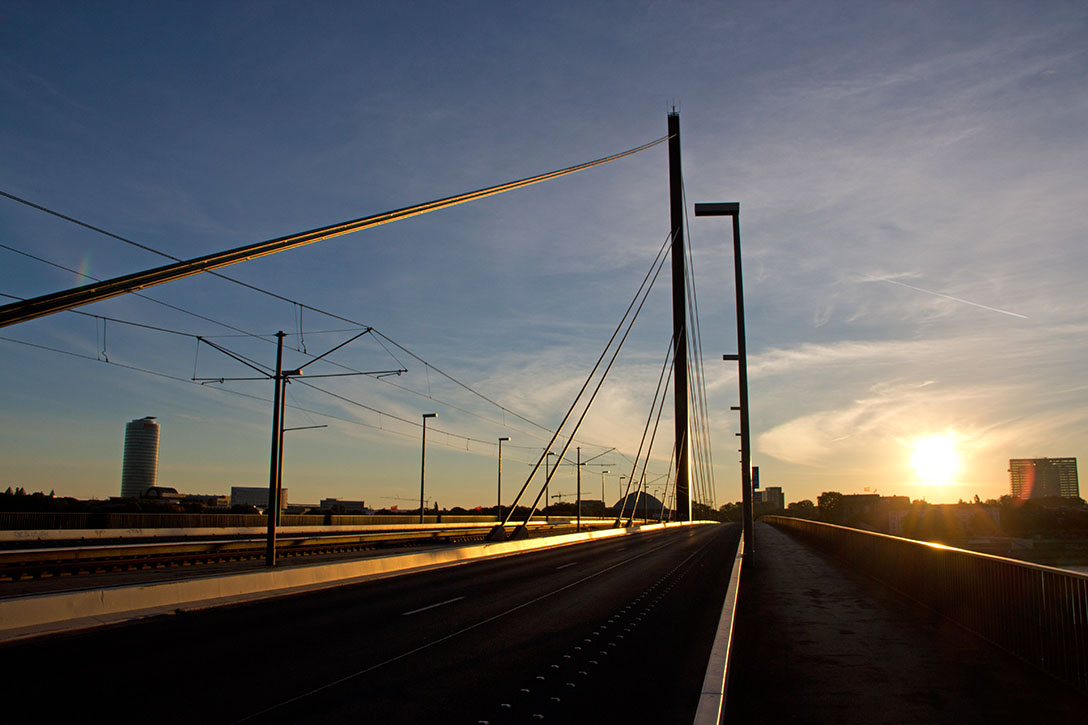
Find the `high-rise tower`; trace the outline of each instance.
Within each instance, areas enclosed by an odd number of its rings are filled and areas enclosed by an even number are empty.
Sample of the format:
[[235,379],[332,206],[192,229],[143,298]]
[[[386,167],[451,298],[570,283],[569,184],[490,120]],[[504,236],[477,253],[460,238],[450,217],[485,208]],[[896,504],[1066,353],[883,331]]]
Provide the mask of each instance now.
[[1062,458],[1011,459],[1009,469],[1012,496],[1019,499],[1054,497],[1079,498],[1079,487],[1076,457]]
[[153,417],[149,416],[141,419],[133,420],[126,425],[124,454],[123,458],[120,496],[124,498],[138,498],[150,487],[156,485],[159,434],[160,428]]

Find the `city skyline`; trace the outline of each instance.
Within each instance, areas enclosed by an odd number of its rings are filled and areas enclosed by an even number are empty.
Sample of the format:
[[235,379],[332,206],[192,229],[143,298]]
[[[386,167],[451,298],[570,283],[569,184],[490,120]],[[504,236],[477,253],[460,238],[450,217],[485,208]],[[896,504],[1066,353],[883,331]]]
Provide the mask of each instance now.
[[[823,491],[896,493],[937,503],[1007,494],[1010,458],[1088,456],[1088,388],[1081,368],[1088,331],[1081,291],[1088,261],[1081,201],[1088,184],[1088,91],[1083,86],[1087,10],[1071,2],[874,6],[850,2],[768,7],[761,3],[521,6],[413,4],[367,8],[197,4],[189,7],[13,3],[0,23],[2,190],[183,259],[557,169],[631,148],[664,135],[666,111],[679,107],[687,203],[741,202],[754,465],[793,500],[814,499]],[[295,382],[288,386],[287,427],[330,426],[286,433],[283,484],[301,501],[333,497],[387,505],[419,492],[419,417],[428,411],[427,488],[445,506],[493,505],[498,437],[503,436],[503,491],[516,492],[546,443],[544,428],[558,424],[668,232],[667,165],[663,146],[595,170],[228,268],[228,276],[377,329],[337,352],[335,362],[363,371],[408,369],[400,376],[313,380],[339,399]],[[268,381],[194,383],[189,379],[252,376],[242,364],[192,338],[65,313],[3,329],[1,485],[103,499],[119,490],[125,423],[150,414],[162,425],[158,481],[194,494],[267,484],[272,387]],[[129,295],[82,310],[200,336],[267,366],[274,362],[273,332],[285,330],[289,345],[318,355],[361,331],[355,325],[203,275],[147,291],[148,296],[262,336],[261,340]],[[162,258],[0,197],[0,293],[28,298],[111,276],[163,264]],[[731,248],[723,221],[689,218],[719,504],[740,500],[735,444],[736,372],[720,356],[735,351]],[[580,436],[584,458],[617,447],[582,479],[591,492],[629,476],[669,333],[668,285],[661,280]],[[650,479],[668,471],[670,434],[656,442]],[[506,407],[499,410],[438,373],[435,367]],[[550,488],[574,491],[573,465]],[[289,349],[286,367],[309,359]]]

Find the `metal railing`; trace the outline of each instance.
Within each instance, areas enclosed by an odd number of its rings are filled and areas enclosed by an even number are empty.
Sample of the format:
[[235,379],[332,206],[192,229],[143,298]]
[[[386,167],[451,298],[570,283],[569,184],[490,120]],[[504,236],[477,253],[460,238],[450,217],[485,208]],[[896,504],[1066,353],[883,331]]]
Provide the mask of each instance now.
[[764,516],[762,521],[797,532],[803,539],[845,561],[855,568],[1037,667],[1082,690],[1088,691],[1088,575],[1056,568],[924,542],[811,521],[778,516]]

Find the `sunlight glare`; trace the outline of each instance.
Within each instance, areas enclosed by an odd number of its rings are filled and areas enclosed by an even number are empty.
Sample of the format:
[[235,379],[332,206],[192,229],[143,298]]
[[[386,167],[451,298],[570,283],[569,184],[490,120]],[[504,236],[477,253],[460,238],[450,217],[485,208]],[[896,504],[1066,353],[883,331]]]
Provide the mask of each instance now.
[[960,456],[956,449],[957,437],[951,434],[946,433],[927,436],[914,440],[911,462],[919,483],[933,485],[952,483],[961,468]]

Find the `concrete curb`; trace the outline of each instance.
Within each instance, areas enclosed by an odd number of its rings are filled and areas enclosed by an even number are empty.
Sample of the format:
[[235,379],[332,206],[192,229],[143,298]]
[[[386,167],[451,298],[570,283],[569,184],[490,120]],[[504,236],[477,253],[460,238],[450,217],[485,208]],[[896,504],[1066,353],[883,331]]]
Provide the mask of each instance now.
[[391,555],[350,562],[286,568],[213,577],[40,595],[0,600],[0,642],[114,623],[182,610],[195,610],[337,586],[377,578],[455,565],[470,561],[503,556],[618,536],[630,535],[686,525],[673,523],[649,525],[515,541],[487,543],[419,553]]
[[740,537],[734,556],[730,579],[724,600],[718,626],[708,662],[693,725],[718,725],[724,712],[726,694],[728,686],[728,667],[730,659],[733,627],[744,555],[743,536]]

